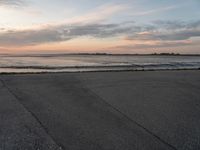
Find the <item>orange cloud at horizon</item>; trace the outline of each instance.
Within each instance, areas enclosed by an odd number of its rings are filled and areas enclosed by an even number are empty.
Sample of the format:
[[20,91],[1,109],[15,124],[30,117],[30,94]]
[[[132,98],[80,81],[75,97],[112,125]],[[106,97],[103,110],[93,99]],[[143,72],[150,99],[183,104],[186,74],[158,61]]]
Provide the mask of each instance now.
[[[192,51],[199,51],[199,46],[198,44],[194,45],[190,42],[188,41],[183,42],[184,45],[177,47],[162,47],[163,42],[162,44],[160,41],[145,41],[135,40],[133,41],[125,40],[122,38],[124,37],[116,39],[112,38],[106,39],[84,38],[79,38],[63,42],[53,43],[48,43],[39,45],[25,46],[16,47],[12,47],[5,49],[0,48],[0,53],[10,53],[14,54],[29,53],[97,53],[128,53],[147,54],[156,52],[159,53],[165,52],[184,53],[195,53]],[[168,44],[177,44],[174,42],[168,42],[170,43],[165,43]],[[161,46],[159,48],[155,47],[157,46]]]
[[[79,38],[67,41],[61,42],[52,43],[48,43],[37,45],[26,46],[10,47],[4,48],[6,49],[4,52],[20,53],[37,52],[55,52],[57,51],[62,52],[77,53],[84,52],[88,52],[90,53],[100,51],[104,51],[110,47],[115,47],[116,45],[127,44],[127,42],[122,40],[109,38],[110,39],[99,39],[91,38],[87,37],[89,38]],[[0,52],[4,49],[2,48],[1,47]],[[116,44],[117,43],[119,44]]]

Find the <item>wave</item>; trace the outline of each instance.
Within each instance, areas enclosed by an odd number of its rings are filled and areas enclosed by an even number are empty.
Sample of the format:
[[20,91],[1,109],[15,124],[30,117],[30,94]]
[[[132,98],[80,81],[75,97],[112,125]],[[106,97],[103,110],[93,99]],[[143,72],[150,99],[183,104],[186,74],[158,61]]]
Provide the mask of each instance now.
[[153,63],[139,64],[127,64],[115,65],[111,64],[105,65],[91,65],[67,66],[31,66],[33,65],[27,66],[0,66],[1,69],[29,69],[46,70],[44,69],[51,70],[58,70],[75,69],[100,69],[105,68],[109,69],[126,68],[132,68],[139,69],[141,68],[146,69],[150,68],[152,69],[161,68],[165,69],[164,68],[168,69],[173,68],[200,68],[200,63],[186,63],[176,62],[178,63],[173,63],[157,64]]

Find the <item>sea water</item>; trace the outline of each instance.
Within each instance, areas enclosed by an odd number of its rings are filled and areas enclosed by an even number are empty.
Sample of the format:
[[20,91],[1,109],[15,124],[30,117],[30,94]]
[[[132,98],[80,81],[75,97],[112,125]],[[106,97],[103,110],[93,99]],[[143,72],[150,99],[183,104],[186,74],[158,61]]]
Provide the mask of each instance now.
[[149,70],[182,69],[200,69],[200,56],[181,56],[149,55],[94,55],[78,54],[80,55],[74,54],[56,54],[46,55],[0,55],[0,73],[18,73],[23,72],[21,73],[28,72],[71,72],[94,71],[112,71],[135,70]]

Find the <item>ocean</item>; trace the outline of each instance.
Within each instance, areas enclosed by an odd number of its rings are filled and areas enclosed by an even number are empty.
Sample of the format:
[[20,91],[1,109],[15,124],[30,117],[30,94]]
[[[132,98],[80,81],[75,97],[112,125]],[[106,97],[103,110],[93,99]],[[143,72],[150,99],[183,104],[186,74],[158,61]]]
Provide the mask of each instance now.
[[178,69],[200,69],[200,56],[186,56],[150,55],[90,55],[84,54],[80,55],[74,54],[76,55],[70,54],[52,54],[50,55],[0,55],[0,73],[29,73],[34,72],[32,73],[47,72],[73,72],[96,71],[113,71],[136,70],[160,70],[171,69],[169,70]]

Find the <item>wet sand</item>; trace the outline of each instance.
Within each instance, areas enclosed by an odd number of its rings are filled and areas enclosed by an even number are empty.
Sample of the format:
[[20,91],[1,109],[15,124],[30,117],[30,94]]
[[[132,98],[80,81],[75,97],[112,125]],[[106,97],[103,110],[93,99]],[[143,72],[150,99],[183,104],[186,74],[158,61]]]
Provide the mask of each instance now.
[[76,73],[38,74],[0,75],[0,150],[26,149],[31,150],[52,150],[56,149],[71,150],[169,150],[195,150],[200,149],[200,71],[191,71],[151,71],[129,72],[110,72]]

